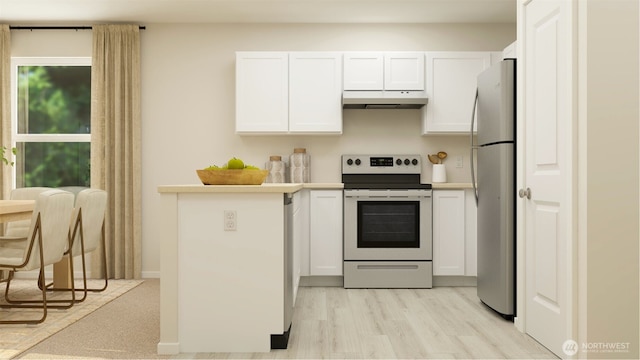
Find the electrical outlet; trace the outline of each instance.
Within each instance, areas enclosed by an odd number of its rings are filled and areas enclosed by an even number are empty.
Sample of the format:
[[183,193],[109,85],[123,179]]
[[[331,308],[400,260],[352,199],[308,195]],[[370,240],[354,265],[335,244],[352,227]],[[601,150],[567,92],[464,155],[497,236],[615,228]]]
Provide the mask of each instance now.
[[224,231],[236,231],[237,229],[237,215],[236,211],[232,210],[226,210],[224,211],[223,220],[223,225]]
[[456,168],[462,168],[463,166],[463,157],[462,155],[458,155],[456,158]]

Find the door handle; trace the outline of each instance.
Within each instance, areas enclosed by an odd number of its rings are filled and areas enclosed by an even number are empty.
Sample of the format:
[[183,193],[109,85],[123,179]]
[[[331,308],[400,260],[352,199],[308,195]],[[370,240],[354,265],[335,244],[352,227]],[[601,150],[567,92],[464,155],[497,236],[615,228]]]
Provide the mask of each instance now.
[[520,198],[524,198],[531,199],[531,189],[529,188],[525,188],[527,189],[520,189],[518,193]]

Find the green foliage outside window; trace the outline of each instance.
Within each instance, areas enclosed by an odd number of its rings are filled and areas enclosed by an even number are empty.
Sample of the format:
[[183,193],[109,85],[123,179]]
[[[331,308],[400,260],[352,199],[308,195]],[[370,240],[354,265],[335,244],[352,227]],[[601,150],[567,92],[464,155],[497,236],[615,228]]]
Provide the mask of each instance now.
[[[90,88],[91,66],[20,66],[18,72],[18,134],[38,134],[49,135],[90,134],[90,111],[91,99]],[[90,186],[90,142],[67,140],[58,141],[56,137],[46,141],[30,140],[26,136],[24,141],[17,141],[18,155],[16,162],[17,187],[42,186],[54,187],[65,186]]]

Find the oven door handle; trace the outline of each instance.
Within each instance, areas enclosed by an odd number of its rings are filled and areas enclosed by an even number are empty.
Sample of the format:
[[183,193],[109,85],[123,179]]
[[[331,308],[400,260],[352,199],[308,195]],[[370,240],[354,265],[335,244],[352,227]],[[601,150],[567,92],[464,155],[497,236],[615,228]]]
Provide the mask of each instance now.
[[427,199],[432,197],[431,191],[409,192],[405,194],[389,193],[385,191],[377,192],[379,191],[371,191],[351,190],[344,192],[344,197],[347,198],[372,199],[393,198],[401,199],[416,200]]
[[392,269],[399,270],[416,270],[418,269],[418,265],[404,265],[394,264],[390,265],[384,264],[368,264],[364,265],[357,265],[357,269],[360,270],[388,270]]
[[388,195],[384,196],[366,195],[345,195],[345,198],[352,198],[365,200],[368,199],[395,199],[410,200],[414,200],[418,201],[426,198],[430,198],[432,196],[415,197],[417,196],[398,196]]

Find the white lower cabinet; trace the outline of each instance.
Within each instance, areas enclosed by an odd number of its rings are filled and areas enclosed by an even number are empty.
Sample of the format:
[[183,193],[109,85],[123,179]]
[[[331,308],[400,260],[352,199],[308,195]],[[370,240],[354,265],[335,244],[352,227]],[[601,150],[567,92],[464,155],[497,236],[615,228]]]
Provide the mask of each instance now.
[[476,213],[475,202],[473,198],[473,190],[433,190],[433,267],[435,276],[476,276]]
[[309,275],[314,276],[339,276],[343,275],[343,225],[342,221],[343,207],[343,194],[342,190],[310,190],[309,197]]
[[438,190],[433,192],[433,271],[434,275],[464,275],[465,271],[465,210],[464,190]]

